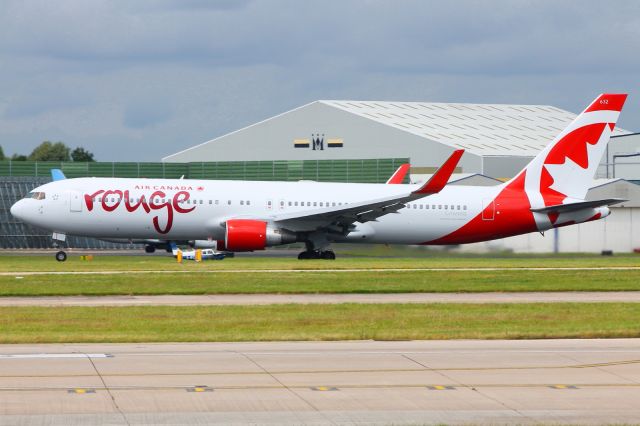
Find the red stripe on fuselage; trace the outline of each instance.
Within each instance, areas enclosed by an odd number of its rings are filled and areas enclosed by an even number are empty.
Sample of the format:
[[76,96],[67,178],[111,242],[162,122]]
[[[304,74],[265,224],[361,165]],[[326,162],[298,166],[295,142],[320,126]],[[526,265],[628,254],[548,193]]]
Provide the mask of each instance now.
[[[524,189],[525,173],[523,173],[507,185],[497,196],[494,201],[496,214],[492,215],[490,210],[492,206],[487,207],[469,222],[457,230],[443,237],[430,241],[421,244],[426,245],[441,245],[470,243],[495,239],[537,231],[536,223],[530,208],[530,203]],[[493,220],[484,220],[483,217],[493,217]]]

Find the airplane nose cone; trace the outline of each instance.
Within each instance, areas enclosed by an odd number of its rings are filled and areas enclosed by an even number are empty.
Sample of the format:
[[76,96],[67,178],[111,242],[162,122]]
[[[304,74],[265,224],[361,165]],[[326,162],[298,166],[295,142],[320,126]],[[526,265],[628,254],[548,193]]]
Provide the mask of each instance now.
[[18,219],[22,219],[21,213],[22,213],[23,206],[21,200],[12,205],[10,209],[10,212],[12,216]]

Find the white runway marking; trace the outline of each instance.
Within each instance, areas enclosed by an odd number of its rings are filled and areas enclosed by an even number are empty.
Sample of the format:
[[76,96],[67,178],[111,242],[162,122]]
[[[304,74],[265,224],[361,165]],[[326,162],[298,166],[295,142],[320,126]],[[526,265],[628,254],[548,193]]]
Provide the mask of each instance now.
[[194,274],[225,273],[341,273],[382,272],[454,272],[458,271],[467,272],[481,272],[485,271],[489,272],[500,271],[629,271],[640,270],[640,266],[622,266],[618,267],[502,267],[454,268],[379,268],[319,269],[244,269],[237,270],[235,269],[229,270],[222,269],[216,270],[129,270],[97,271],[28,271],[0,272],[0,276],[16,276],[53,275],[106,275],[129,274],[177,274],[190,273]]
[[5,359],[40,359],[63,358],[108,358],[112,356],[108,354],[82,353],[33,353],[31,354],[0,354],[0,360]]
[[339,304],[348,303],[371,304],[406,303],[415,304],[444,303],[510,303],[640,303],[640,291],[624,291],[620,292],[526,292],[442,293],[393,293],[371,294],[231,294],[209,295],[148,295],[126,296],[56,296],[34,297],[0,297],[0,306],[194,306],[198,305],[219,306],[294,304]]

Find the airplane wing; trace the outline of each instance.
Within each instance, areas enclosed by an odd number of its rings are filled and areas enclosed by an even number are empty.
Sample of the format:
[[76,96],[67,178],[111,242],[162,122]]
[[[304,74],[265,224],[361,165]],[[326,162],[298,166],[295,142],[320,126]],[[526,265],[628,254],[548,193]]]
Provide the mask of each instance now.
[[543,208],[532,208],[531,211],[539,213],[564,213],[569,212],[576,211],[588,208],[593,208],[612,205],[628,201],[624,199],[604,199],[602,200],[589,201],[575,202],[571,203],[548,206]]
[[276,215],[270,218],[281,227],[294,231],[312,231],[322,227],[347,234],[350,230],[351,225],[356,222],[374,221],[378,218],[387,214],[394,213],[405,207],[406,203],[440,192],[445,186],[463,154],[464,150],[456,150],[426,183],[414,191],[409,191],[403,195],[351,203],[337,207],[329,207],[310,211]]

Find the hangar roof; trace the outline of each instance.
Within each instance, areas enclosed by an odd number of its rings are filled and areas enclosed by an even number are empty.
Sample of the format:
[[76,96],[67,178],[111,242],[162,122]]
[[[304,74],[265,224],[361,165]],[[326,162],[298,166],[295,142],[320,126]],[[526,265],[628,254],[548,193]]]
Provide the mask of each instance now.
[[[320,100],[319,102],[431,140],[448,145],[454,148],[462,148],[477,155],[500,156],[534,156],[542,149],[575,118],[576,114],[548,105],[475,104],[459,103],[393,102],[385,101]],[[630,133],[619,128],[614,128],[614,136]]]

